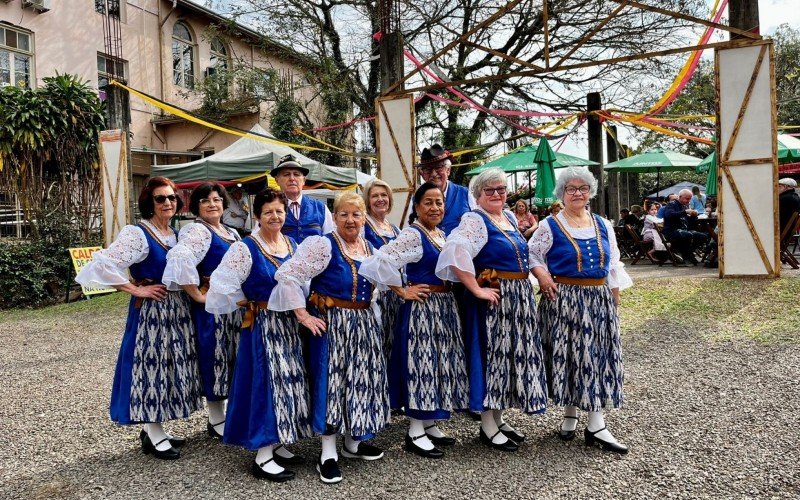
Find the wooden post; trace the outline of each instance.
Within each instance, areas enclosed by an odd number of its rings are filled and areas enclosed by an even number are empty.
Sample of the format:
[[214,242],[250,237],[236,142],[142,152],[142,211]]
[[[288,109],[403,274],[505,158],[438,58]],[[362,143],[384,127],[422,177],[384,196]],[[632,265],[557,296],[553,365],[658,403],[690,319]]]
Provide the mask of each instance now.
[[[620,176],[622,175],[617,172],[609,172],[607,181],[606,202],[607,216],[612,219],[616,218],[621,208],[620,193]],[[616,126],[609,126],[606,135],[606,155],[608,164],[618,160],[617,145],[615,140],[616,132]],[[625,206],[630,207],[627,203]]]
[[[401,31],[396,31],[389,33],[384,33],[379,43],[380,55],[380,66],[381,90],[384,91],[403,78],[403,65],[404,61],[403,52],[403,39]],[[403,86],[401,83],[398,90],[402,90]]]
[[[758,34],[760,30],[758,0],[730,0],[728,8],[729,12],[729,23],[731,27],[737,28]],[[731,33],[730,40],[745,38],[735,33]]]
[[601,97],[599,93],[594,92],[587,95],[588,131],[588,151],[589,159],[600,164],[589,168],[598,181],[598,193],[591,203],[591,208],[593,212],[603,215],[609,215],[602,212],[606,210],[605,201],[605,187],[603,171],[603,147],[602,128],[599,117],[591,112],[601,110]]

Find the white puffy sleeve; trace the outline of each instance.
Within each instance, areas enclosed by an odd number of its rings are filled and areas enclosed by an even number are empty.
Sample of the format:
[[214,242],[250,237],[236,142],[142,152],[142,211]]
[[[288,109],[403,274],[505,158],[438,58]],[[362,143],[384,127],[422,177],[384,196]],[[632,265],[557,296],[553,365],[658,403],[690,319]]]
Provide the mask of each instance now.
[[177,245],[170,250],[167,255],[167,261],[162,280],[169,290],[179,291],[181,285],[200,285],[200,279],[196,266],[204,259],[211,245],[212,237],[210,230],[201,223],[193,223],[182,228],[179,234]]
[[423,257],[423,250],[420,232],[411,228],[405,228],[399,234],[397,238],[384,245],[380,249],[376,249],[373,254],[362,262],[359,269],[360,274],[378,286],[378,290],[384,290],[391,286],[402,286],[403,282],[400,270],[407,264],[417,262]]
[[303,288],[306,283],[326,269],[331,259],[331,242],[327,237],[319,236],[312,236],[305,239],[298,247],[293,257],[282,264],[275,275],[277,283],[271,294],[268,306],[271,311],[286,311],[306,307],[306,295]]
[[212,273],[206,299],[205,307],[207,312],[214,314],[226,314],[235,311],[240,307],[236,303],[246,299],[241,287],[249,275],[252,267],[252,257],[246,244],[240,241],[232,244],[223,257],[219,265]]
[[453,230],[449,235],[439,257],[436,268],[436,274],[439,278],[447,281],[458,282],[454,269],[460,270],[475,274],[473,260],[488,241],[488,232],[484,220],[479,214],[472,212],[467,212],[462,217],[458,227]]
[[542,267],[547,268],[546,256],[553,244],[553,238],[549,218],[547,218],[540,224],[538,229],[533,234],[528,243],[529,257],[529,262],[531,269],[538,267]]
[[143,261],[149,253],[149,247],[145,235],[141,228],[131,225],[126,225],[120,232],[116,239],[107,249],[99,250],[93,254],[93,260],[76,276],[75,281],[86,287],[123,285],[130,283],[128,268],[132,265]]
[[335,227],[335,223],[334,223],[332,215],[326,204],[324,211],[324,220],[322,230],[323,235],[328,234],[334,231]]
[[620,252],[612,224],[608,221],[603,219],[607,232],[611,251],[609,268],[609,273],[607,279],[607,283],[610,288],[618,288],[621,290],[631,287],[633,284],[632,280],[624,268],[624,264],[620,259]]

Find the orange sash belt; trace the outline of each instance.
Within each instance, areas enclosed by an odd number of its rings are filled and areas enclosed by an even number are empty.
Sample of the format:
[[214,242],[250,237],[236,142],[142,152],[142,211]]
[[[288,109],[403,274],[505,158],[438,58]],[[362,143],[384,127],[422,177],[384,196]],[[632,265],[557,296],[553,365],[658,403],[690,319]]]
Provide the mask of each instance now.
[[200,293],[205,295],[208,291],[210,286],[210,277],[206,276],[201,276],[200,279],[199,289]]
[[484,269],[477,278],[478,284],[482,287],[487,287],[498,289],[500,288],[499,279],[517,280],[528,279],[529,273],[525,272],[520,272],[500,271],[493,269]]
[[350,309],[366,309],[370,306],[370,302],[363,302],[344,300],[320,294],[313,292],[309,298],[309,302],[317,308],[323,314],[329,309],[335,307]]
[[[131,283],[138,287],[152,285],[157,283],[153,280],[150,279],[136,280],[131,279]],[[134,302],[134,306],[136,309],[140,309],[143,303],[144,298],[137,297]]]
[[245,310],[242,321],[242,328],[248,328],[253,325],[256,314],[261,311],[268,310],[268,301],[252,301],[242,300],[236,303],[238,305],[245,308]]
[[420,285],[427,285],[431,293],[446,293],[452,291],[452,285],[450,282],[446,282],[442,285],[438,285],[419,283],[409,283],[409,286]]

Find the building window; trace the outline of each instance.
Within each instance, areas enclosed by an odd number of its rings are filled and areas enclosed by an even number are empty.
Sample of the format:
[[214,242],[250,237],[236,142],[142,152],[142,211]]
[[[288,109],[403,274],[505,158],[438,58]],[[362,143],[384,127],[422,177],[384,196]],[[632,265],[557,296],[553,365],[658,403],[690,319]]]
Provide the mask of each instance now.
[[5,25],[0,25],[0,86],[15,85],[22,88],[31,88],[33,60],[33,45],[32,34],[16,30]]
[[210,49],[211,56],[210,59],[210,67],[215,68],[216,72],[225,72],[228,68],[228,61],[227,50],[223,42],[217,38],[211,40]]
[[173,28],[172,44],[173,66],[173,83],[179,86],[192,89],[194,86],[194,47],[192,35],[188,27],[182,22],[177,22]]
[[125,83],[127,80],[127,61],[115,58],[104,54],[98,53],[97,58],[98,82],[98,88],[100,92],[101,101],[105,96],[105,90],[111,79],[115,79]]
[[94,0],[96,12],[103,14],[105,14],[107,8],[109,16],[119,19],[123,22],[125,22],[125,6],[126,2],[122,0]]

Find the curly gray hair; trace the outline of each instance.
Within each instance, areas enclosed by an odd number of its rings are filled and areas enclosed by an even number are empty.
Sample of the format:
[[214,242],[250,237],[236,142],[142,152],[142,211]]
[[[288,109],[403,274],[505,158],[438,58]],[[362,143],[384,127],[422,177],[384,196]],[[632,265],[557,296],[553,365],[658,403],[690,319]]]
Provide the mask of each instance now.
[[501,182],[505,185],[507,181],[506,174],[501,168],[492,167],[482,172],[473,178],[470,183],[469,189],[476,201],[480,196],[484,187],[491,183]]
[[567,167],[562,170],[557,180],[553,191],[557,198],[563,201],[565,193],[566,186],[568,182],[577,179],[590,186],[589,199],[596,197],[597,192],[598,182],[587,167]]

